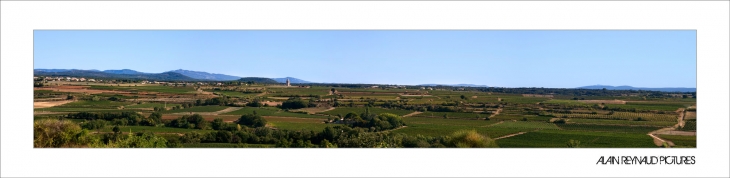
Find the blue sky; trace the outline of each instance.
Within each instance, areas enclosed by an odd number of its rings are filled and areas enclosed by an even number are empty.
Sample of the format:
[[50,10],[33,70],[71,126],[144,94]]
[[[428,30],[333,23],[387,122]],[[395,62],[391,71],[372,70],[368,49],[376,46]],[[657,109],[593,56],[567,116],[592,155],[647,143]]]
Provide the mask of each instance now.
[[412,85],[419,84],[477,84],[501,87],[536,87],[569,88],[596,84],[609,85],[629,85],[637,87],[696,87],[696,31],[690,30],[676,31],[581,31],[561,30],[539,31],[525,30],[521,31],[469,30],[276,30],[192,31],[142,30],[120,31],[110,30],[88,31],[60,31],[38,30],[34,32],[34,69],[130,69],[142,72],[157,73],[179,69],[201,71],[247,77],[293,77],[315,82],[398,84]]

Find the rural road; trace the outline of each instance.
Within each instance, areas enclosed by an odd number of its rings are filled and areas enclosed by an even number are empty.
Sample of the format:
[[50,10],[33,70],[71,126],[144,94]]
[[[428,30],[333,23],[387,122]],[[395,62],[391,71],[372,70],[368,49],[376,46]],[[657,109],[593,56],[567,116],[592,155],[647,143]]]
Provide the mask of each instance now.
[[234,111],[244,108],[242,107],[229,107],[227,108],[219,111],[213,112],[187,112],[173,113],[171,114],[184,115],[191,114],[208,115],[217,115]]
[[[679,115],[677,120],[677,124],[671,127],[664,128],[650,132],[646,135],[648,135],[654,139],[654,142],[656,146],[662,146],[665,142],[670,146],[676,146],[673,142],[662,139],[655,135],[658,133],[667,134],[672,134],[676,132],[671,132],[679,128],[684,125],[684,116],[685,110],[684,108],[680,108],[674,112],[678,112]],[[687,133],[681,132],[677,132],[676,131],[677,135],[688,135]]]
[[416,111],[415,112],[404,115],[401,117],[408,117],[413,116],[419,114],[423,113],[422,112]]
[[527,133],[528,132],[518,132],[518,133],[506,135],[501,137],[495,138],[494,140],[502,139],[511,137]]
[[489,116],[488,118],[491,118],[499,114],[502,110],[502,108],[498,108],[495,113]]

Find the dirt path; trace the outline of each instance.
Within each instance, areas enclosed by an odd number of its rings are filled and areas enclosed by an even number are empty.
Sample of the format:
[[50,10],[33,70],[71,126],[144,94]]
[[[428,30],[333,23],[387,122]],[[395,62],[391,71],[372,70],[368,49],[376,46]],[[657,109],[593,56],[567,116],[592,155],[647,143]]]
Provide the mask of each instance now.
[[269,93],[266,92],[261,93],[254,96],[259,97],[260,97]]
[[33,105],[34,107],[32,108],[46,108],[61,105],[76,101],[77,100],[66,100],[62,101],[52,101],[34,102]]
[[171,114],[182,115],[192,114],[207,115],[217,115],[234,111],[244,108],[242,107],[229,107],[227,108],[219,111],[213,112],[187,112],[173,113]]
[[678,124],[673,127],[676,128],[684,127],[685,123],[684,119],[685,115],[685,111],[686,112],[684,108],[679,108],[676,112],[680,113],[679,114],[678,119]]
[[422,112],[416,111],[415,112],[404,115],[401,117],[408,117],[413,116],[419,114],[423,113]]
[[489,127],[504,123],[504,121],[501,121],[499,122],[488,125],[484,126],[481,127]]
[[649,133],[651,134],[647,134],[654,139],[654,142],[656,146],[664,146],[662,145],[666,142],[669,146],[675,146],[673,142],[662,139],[658,137],[652,133]]
[[488,118],[490,118],[494,117],[499,114],[502,110],[502,108],[498,108],[495,112],[495,113],[489,116]]
[[662,139],[655,135],[659,134],[674,135],[674,134],[679,135],[690,135],[690,133],[683,132],[679,131],[674,131],[677,129],[684,126],[684,121],[685,109],[683,108],[679,108],[674,112],[677,112],[679,115],[677,119],[677,124],[671,127],[664,128],[650,132],[646,135],[648,135],[654,139],[654,142],[656,146],[663,146],[664,143],[667,143],[670,147],[675,145],[673,142]]
[[528,132],[518,132],[520,133],[511,134],[496,138],[494,140],[502,139],[511,137],[527,133]]
[[379,131],[382,132],[388,132],[397,130],[402,129],[407,127],[409,126],[401,126],[401,127],[389,130]]

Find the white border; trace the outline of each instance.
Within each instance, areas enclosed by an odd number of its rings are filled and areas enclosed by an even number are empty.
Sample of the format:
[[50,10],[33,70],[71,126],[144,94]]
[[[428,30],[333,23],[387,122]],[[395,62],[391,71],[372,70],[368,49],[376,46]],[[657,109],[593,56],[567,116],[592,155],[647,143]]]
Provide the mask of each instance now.
[[[564,2],[505,2],[501,1],[419,2],[369,2],[361,1],[339,2],[268,2],[252,1],[244,2],[226,1],[140,2],[38,2],[2,1],[0,21],[2,26],[1,40],[2,84],[1,116],[2,176],[179,176],[359,176],[569,176],[636,176],[685,177],[708,176],[729,177],[728,153],[729,99],[728,90],[729,8],[728,1],[678,2],[632,2],[622,1]],[[32,149],[31,89],[33,37],[33,29],[698,29],[698,75],[699,136],[697,149],[396,149],[127,149]],[[648,156],[655,155],[696,156],[697,165],[615,166],[602,166],[594,164],[600,156],[614,155]]]

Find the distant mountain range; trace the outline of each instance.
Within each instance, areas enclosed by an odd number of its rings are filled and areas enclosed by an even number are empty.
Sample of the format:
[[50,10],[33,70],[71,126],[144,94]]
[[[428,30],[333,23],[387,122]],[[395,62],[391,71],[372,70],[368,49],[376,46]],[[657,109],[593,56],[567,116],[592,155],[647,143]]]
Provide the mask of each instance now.
[[[241,77],[229,75],[179,69],[160,73],[145,73],[129,69],[113,70],[106,70],[102,71],[98,70],[61,69],[34,69],[34,75],[49,76],[67,76],[93,78],[106,79],[141,79],[148,80],[171,81],[231,81],[236,80],[246,82],[250,81],[258,83],[285,83],[288,78],[291,83],[316,83],[292,77],[278,78],[246,77]],[[644,90],[670,92],[696,92],[696,88],[667,87],[665,88],[647,88],[627,86],[592,85],[590,86],[576,87],[580,89],[601,89],[605,88],[608,90]],[[441,86],[464,87],[489,87],[486,85],[464,84],[421,84],[420,86]]]
[[244,82],[248,82],[261,83],[281,83],[269,78],[255,77],[244,77],[246,78],[241,78],[236,81]]
[[289,79],[290,81],[290,83],[315,83],[313,82],[307,81],[291,77],[286,77],[284,78],[271,78],[274,80],[280,83],[286,83],[286,80]]
[[165,72],[156,74],[150,73],[145,73],[125,71],[117,70],[119,71],[113,71],[114,73],[109,73],[101,71],[95,70],[87,70],[65,69],[34,69],[34,75],[51,76],[59,76],[80,77],[102,79],[139,79],[150,80],[173,81],[197,81],[199,80],[178,73],[170,72]]
[[696,92],[696,88],[683,88],[679,87],[673,88],[668,87],[666,88],[645,88],[639,87],[625,86],[619,86],[599,85],[593,85],[589,86],[578,87],[576,88],[587,89],[601,89],[605,88],[608,90],[648,90],[653,91],[674,92]]
[[243,77],[221,74],[212,73],[179,69],[165,72],[157,74],[153,73],[145,73],[129,69],[113,70],[106,70],[102,71],[98,70],[59,69],[34,69],[34,74],[37,75],[60,76],[67,76],[99,78],[109,78],[132,79],[163,80],[192,81],[231,81],[246,78],[252,81],[259,81],[256,83],[286,83],[286,79],[288,78],[291,83],[313,83],[313,82],[291,77],[269,79],[270,78],[247,77]]
[[194,71],[179,69],[177,70],[170,71],[168,72],[173,72],[181,74],[192,78],[205,80],[226,81],[237,80],[243,78],[241,77],[222,74],[218,74],[205,72]]
[[105,70],[101,72],[116,74],[128,74],[132,75],[147,74],[145,73],[139,72],[134,70],[126,69],[123,69],[119,70]]

